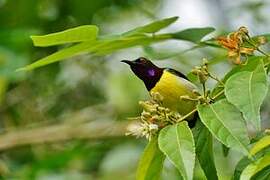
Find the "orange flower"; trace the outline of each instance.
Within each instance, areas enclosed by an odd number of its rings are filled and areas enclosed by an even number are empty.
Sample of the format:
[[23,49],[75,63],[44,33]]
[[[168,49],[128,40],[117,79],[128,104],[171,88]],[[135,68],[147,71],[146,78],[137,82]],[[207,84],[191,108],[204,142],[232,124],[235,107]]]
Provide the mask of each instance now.
[[246,47],[242,47],[243,45],[243,39],[245,39],[247,31],[243,31],[243,27],[241,28],[239,28],[239,30],[230,34],[226,37],[218,37],[217,40],[220,45],[228,50],[228,57],[234,60],[233,62],[236,64],[241,64],[241,54],[249,54],[247,55],[253,54],[253,53],[255,50],[255,48]]

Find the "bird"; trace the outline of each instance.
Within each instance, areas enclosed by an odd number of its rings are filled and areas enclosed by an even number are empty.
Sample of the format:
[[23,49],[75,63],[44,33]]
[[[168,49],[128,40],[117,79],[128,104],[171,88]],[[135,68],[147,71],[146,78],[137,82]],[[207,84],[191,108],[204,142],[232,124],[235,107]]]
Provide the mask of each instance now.
[[[135,75],[144,82],[144,84],[149,93],[159,93],[163,98],[163,105],[173,111],[179,112],[182,116],[186,115],[196,108],[197,102],[195,101],[185,100],[180,96],[187,96],[195,100],[197,96],[198,98],[197,87],[193,83],[189,81],[187,77],[182,73],[174,69],[170,68],[161,68],[152,63],[151,61],[144,57],[140,57],[134,60],[122,60],[121,62],[128,64]],[[194,127],[198,116],[196,112],[187,119],[190,128]]]

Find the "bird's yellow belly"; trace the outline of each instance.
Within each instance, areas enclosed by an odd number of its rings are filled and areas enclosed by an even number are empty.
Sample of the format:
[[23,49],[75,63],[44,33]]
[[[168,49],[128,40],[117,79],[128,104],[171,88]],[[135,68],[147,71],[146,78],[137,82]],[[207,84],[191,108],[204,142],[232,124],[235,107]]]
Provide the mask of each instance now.
[[180,96],[188,96],[192,98],[196,98],[197,95],[192,91],[196,89],[196,88],[192,83],[165,70],[161,78],[154,88],[152,88],[150,92],[157,92],[161,95],[162,95],[164,99],[163,102],[164,106],[174,111],[176,111],[183,115],[187,114],[188,113],[193,110],[196,106],[196,102],[194,101],[185,100],[181,100]]

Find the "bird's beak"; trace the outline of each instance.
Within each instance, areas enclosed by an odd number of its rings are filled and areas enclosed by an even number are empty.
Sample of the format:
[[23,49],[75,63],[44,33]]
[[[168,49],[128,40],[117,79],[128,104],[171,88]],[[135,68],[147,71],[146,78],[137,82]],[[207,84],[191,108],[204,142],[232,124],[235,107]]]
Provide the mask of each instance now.
[[134,61],[126,60],[121,60],[121,62],[131,65],[135,64]]

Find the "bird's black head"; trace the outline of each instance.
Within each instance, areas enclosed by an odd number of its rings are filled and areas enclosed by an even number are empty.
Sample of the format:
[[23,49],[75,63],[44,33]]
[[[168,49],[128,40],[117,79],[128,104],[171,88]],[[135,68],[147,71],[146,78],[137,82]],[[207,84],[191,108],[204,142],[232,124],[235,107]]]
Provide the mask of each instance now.
[[131,69],[137,77],[138,77],[143,81],[145,85],[148,90],[151,90],[159,80],[162,75],[163,71],[163,68],[160,68],[155,65],[149,60],[143,57],[141,57],[137,59],[132,61],[128,60],[124,60],[120,61],[129,64]]

